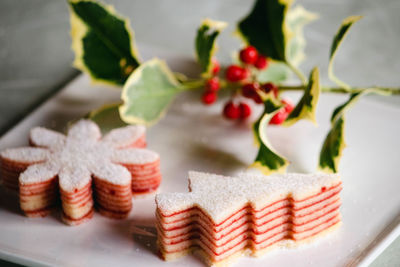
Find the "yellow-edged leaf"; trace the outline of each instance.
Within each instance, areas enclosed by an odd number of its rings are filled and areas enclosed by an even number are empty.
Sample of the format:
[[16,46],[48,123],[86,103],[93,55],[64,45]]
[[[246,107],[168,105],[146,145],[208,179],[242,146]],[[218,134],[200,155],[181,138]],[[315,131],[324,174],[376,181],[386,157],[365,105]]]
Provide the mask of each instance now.
[[288,27],[292,34],[288,44],[286,53],[287,55],[287,60],[294,66],[299,66],[301,62],[305,59],[305,55],[304,50],[305,50],[306,42],[303,31],[305,26],[318,18],[317,14],[306,10],[303,6],[297,4],[295,8],[290,9],[288,13],[286,18]]
[[268,97],[264,103],[265,107],[264,114],[253,126],[256,142],[259,146],[259,150],[255,160],[251,167],[254,167],[260,170],[267,175],[276,172],[284,172],[286,169],[289,163],[285,158],[279,155],[269,142],[267,136],[267,127],[271,119],[282,107],[278,101],[272,97]]
[[345,125],[345,112],[358,101],[361,96],[371,93],[386,95],[389,93],[385,90],[375,88],[371,88],[355,93],[351,94],[348,100],[344,103],[336,108],[333,112],[331,118],[331,128],[324,141],[321,151],[320,150],[319,164],[318,168],[323,171],[330,173],[334,173],[338,172],[339,163],[342,155],[343,150],[346,146],[344,137]]
[[227,26],[227,22],[212,20],[207,18],[203,20],[197,31],[197,35],[195,40],[195,44],[196,58],[201,68],[202,76],[207,77],[211,76],[212,68],[212,59],[217,49],[216,39],[220,32]]
[[317,67],[311,71],[309,78],[308,84],[306,88],[302,97],[295,107],[286,120],[283,124],[284,126],[288,126],[292,125],[301,119],[306,119],[311,121],[316,125],[315,115],[320,93],[319,71]]
[[246,17],[238,23],[236,34],[247,44],[256,47],[260,53],[273,59],[286,62],[287,60],[286,53],[289,40],[291,37],[291,33],[285,18],[293,0],[256,0],[252,10],[247,17]]
[[139,66],[138,54],[134,42],[134,35],[132,30],[129,25],[129,21],[117,14],[112,6],[102,4],[96,1],[80,0],[68,0],[70,8],[70,18],[71,28],[72,48],[75,53],[75,59],[73,65],[77,68],[89,74],[94,82],[99,82],[114,85],[122,85],[126,80],[132,71]]
[[122,94],[123,105],[119,108],[121,119],[125,122],[131,124],[142,124],[151,125],[155,123],[165,114],[168,107],[178,92],[184,90],[164,61],[155,58],[142,64],[142,65],[133,72],[123,87]]
[[347,34],[352,25],[360,19],[363,18],[360,16],[351,16],[343,20],[341,25],[334,37],[331,47],[330,51],[330,55],[328,69],[328,74],[329,78],[339,86],[346,89],[350,89],[350,86],[336,77],[333,70],[333,62],[337,52],[338,48]]

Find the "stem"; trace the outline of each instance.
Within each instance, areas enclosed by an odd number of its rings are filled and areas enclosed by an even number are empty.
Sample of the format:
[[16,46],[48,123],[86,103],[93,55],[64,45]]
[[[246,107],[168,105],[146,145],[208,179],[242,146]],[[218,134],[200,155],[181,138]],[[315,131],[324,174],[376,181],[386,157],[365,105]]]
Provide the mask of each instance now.
[[204,87],[204,80],[200,79],[198,80],[191,80],[182,82],[182,84],[183,88],[187,90],[191,90],[198,89]]
[[[366,89],[377,89],[381,90],[386,93],[392,95],[400,95],[400,87],[352,87],[348,89],[341,87],[333,87],[321,86],[321,90],[322,92],[335,93],[356,93],[362,91]],[[280,85],[279,90],[284,91],[299,91],[297,90],[303,91],[305,88],[305,86],[281,86]]]
[[305,85],[307,84],[307,80],[303,73],[297,68],[290,63],[288,61],[286,64],[300,80],[304,86]]

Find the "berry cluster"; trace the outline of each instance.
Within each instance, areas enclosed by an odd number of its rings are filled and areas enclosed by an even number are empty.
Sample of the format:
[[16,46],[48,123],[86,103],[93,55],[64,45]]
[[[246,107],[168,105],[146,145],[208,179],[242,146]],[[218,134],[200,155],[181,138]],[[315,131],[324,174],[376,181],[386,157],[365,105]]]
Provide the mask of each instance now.
[[[242,89],[242,95],[249,98],[253,99],[257,103],[262,103],[262,99],[257,92],[257,88],[255,86],[256,83],[249,83],[252,79],[252,69],[262,70],[266,68],[268,64],[266,57],[260,55],[256,49],[252,46],[248,46],[240,51],[239,55],[242,66],[236,65],[232,65],[227,68],[226,73],[226,78],[228,82],[237,83],[243,84]],[[248,118],[251,114],[251,109],[249,105],[243,102],[241,102],[237,105],[234,104],[232,100],[229,100],[225,105],[223,112],[224,116],[229,119],[244,119]]]
[[219,62],[215,59],[213,59],[212,62],[212,71],[213,77],[207,80],[205,84],[205,91],[202,96],[202,102],[206,105],[210,105],[214,103],[217,99],[217,93],[220,88],[220,82],[218,76],[217,76],[220,70],[220,66]]
[[[234,88],[238,88],[224,107],[223,112],[224,117],[231,120],[248,118],[252,112],[251,107],[246,103],[242,101],[234,101],[235,96],[241,95],[246,98],[250,99],[257,104],[262,104],[263,100],[260,94],[273,92],[275,98],[279,99],[279,91],[277,86],[272,83],[259,84],[256,79],[255,73],[268,67],[268,61],[266,57],[258,53],[257,49],[252,46],[248,46],[240,51],[239,56],[241,64],[239,65],[230,65],[226,70],[225,77],[228,83],[232,83]],[[213,66],[212,77],[205,82],[205,91],[202,96],[202,102],[207,105],[214,103],[217,99],[217,93],[220,88],[220,81],[217,75],[220,70],[220,66],[217,60],[212,61]],[[280,124],[287,118],[289,114],[294,108],[292,104],[289,100],[283,100],[281,101],[284,106],[270,121],[271,124]]]

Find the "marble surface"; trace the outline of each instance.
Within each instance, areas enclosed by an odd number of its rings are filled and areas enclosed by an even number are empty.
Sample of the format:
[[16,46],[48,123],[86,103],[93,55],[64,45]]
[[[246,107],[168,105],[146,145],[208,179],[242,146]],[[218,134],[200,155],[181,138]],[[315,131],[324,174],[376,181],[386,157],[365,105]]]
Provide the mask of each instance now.
[[[70,67],[73,57],[70,47],[68,13],[66,1],[38,0],[34,1],[26,0],[15,1],[9,0],[1,0],[0,8],[0,135],[35,107],[44,99],[56,91],[72,78],[77,72]],[[341,47],[336,60],[336,72],[339,77],[353,85],[368,85],[399,86],[400,54],[397,49],[400,38],[400,18],[398,14],[400,10],[400,0],[342,0],[332,1],[300,0],[296,2],[311,10],[320,14],[320,19],[308,27],[306,33],[308,44],[306,51],[309,59],[300,67],[307,73],[315,64],[320,66],[322,80],[323,84],[329,84],[326,73],[329,47],[333,36],[342,19],[350,15],[364,15],[363,19],[354,26],[351,33]],[[205,1],[152,0],[142,1],[114,0],[106,2],[114,4],[117,10],[129,18],[135,31],[139,49],[145,45],[158,46],[189,57],[193,57],[193,41],[195,30],[201,19],[207,17],[227,21],[230,25],[221,37],[219,44],[221,48],[218,58],[228,64],[231,52],[240,47],[240,42],[232,36],[235,21],[247,13],[250,8],[250,1],[233,0]],[[400,266],[400,239],[397,239],[371,266]],[[400,97],[378,98],[389,105],[400,106]]]

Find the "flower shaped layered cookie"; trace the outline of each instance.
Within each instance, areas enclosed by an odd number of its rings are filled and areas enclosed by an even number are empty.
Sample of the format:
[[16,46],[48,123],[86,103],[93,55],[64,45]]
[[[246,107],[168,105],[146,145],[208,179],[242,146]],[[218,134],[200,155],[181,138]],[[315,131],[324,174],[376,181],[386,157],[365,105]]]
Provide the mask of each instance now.
[[30,142],[32,146],[5,150],[0,155],[1,163],[1,177],[4,186],[11,189],[19,190],[20,204],[21,208],[28,217],[46,216],[61,200],[64,222],[71,225],[77,225],[91,218],[93,214],[93,206],[95,205],[101,214],[114,218],[125,218],[129,213],[132,207],[132,195],[152,192],[158,188],[161,178],[159,167],[159,154],[141,147],[146,147],[145,134],[145,128],[141,126],[129,126],[112,130],[102,138],[100,130],[96,124],[88,120],[80,120],[70,128],[67,136],[38,126],[30,131]]

